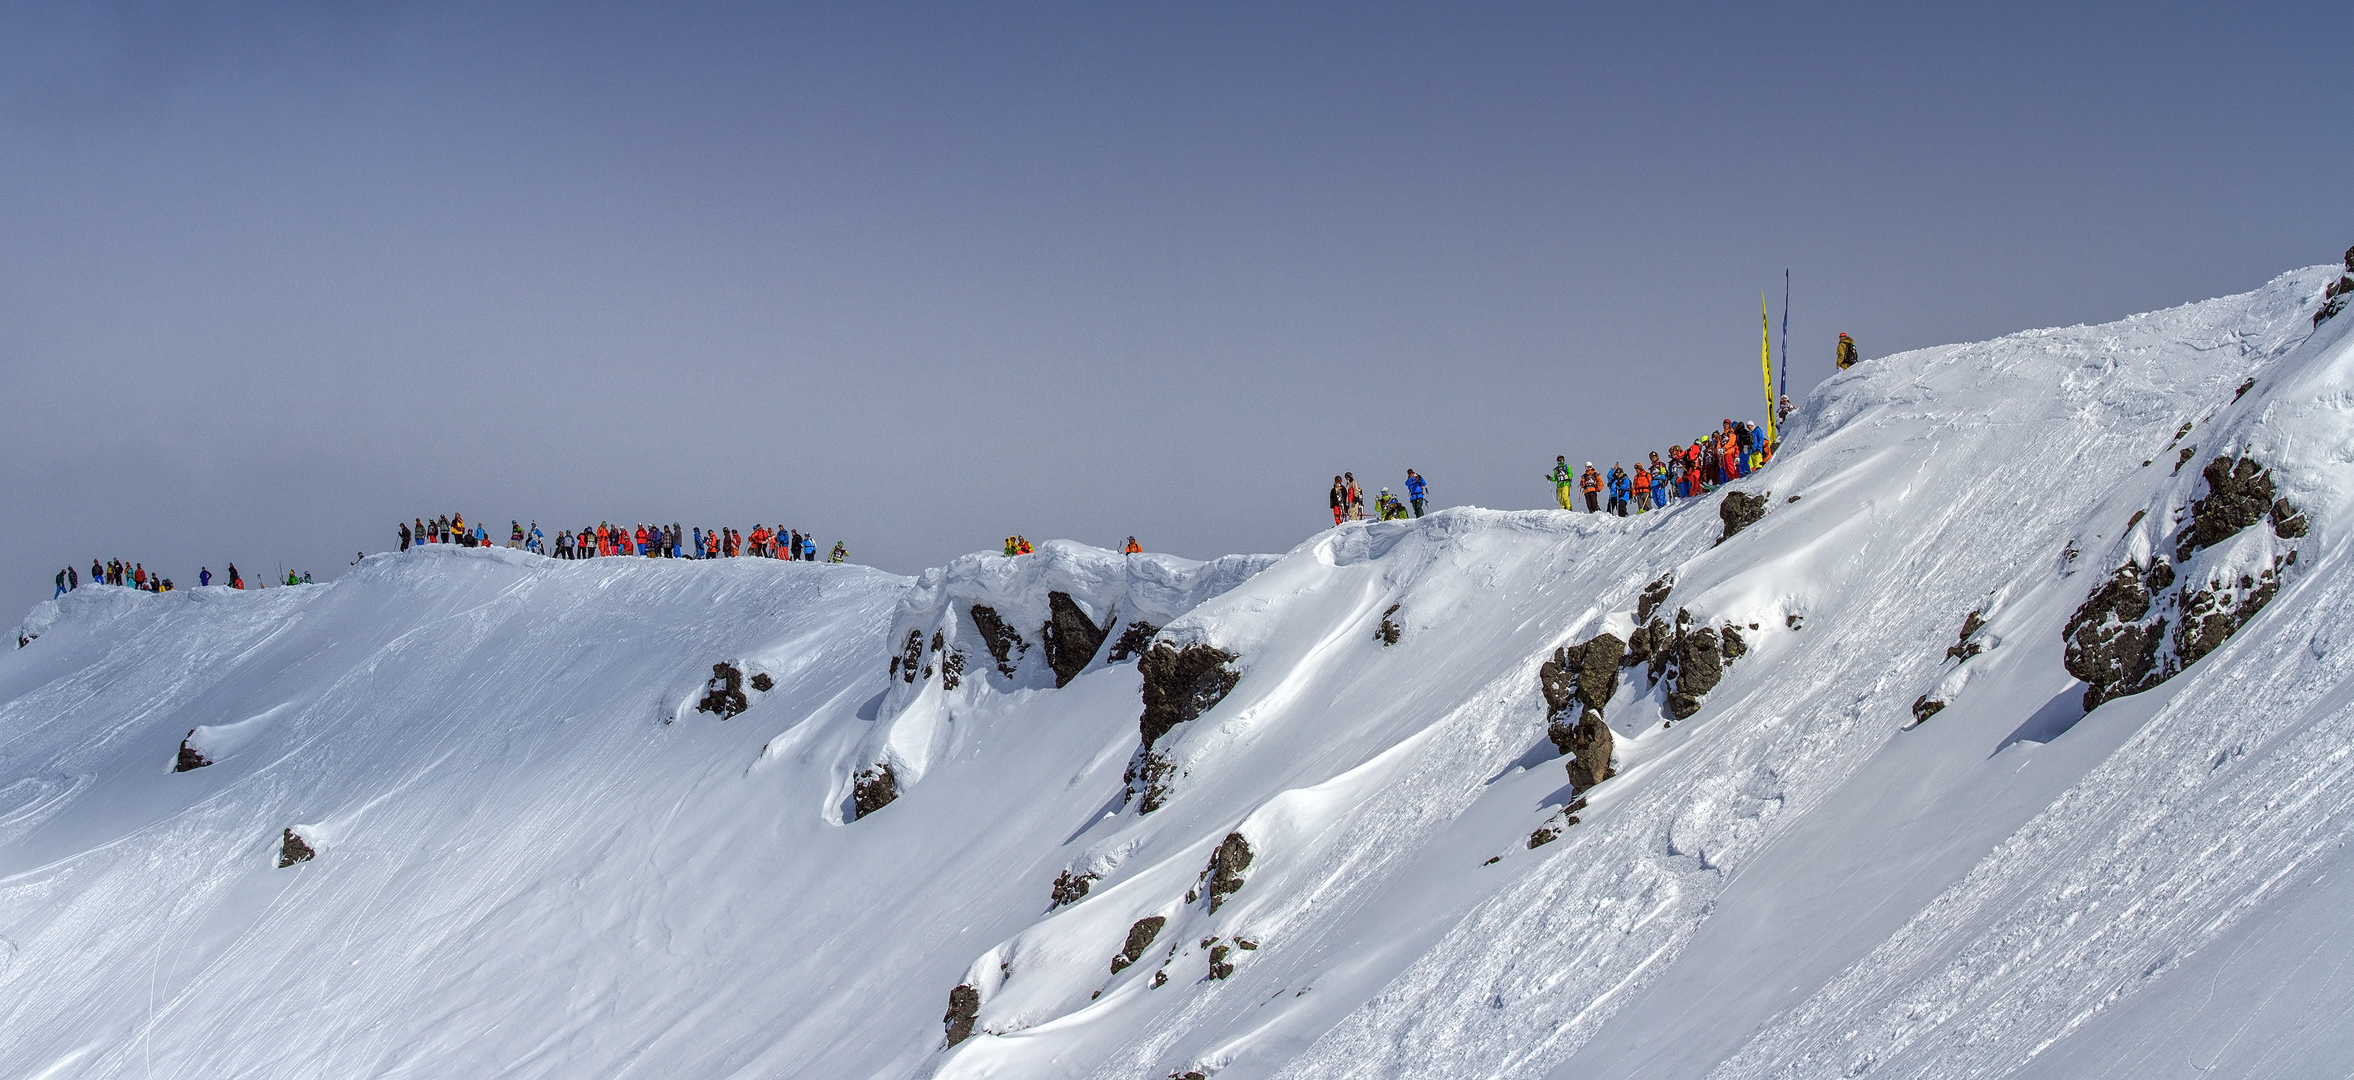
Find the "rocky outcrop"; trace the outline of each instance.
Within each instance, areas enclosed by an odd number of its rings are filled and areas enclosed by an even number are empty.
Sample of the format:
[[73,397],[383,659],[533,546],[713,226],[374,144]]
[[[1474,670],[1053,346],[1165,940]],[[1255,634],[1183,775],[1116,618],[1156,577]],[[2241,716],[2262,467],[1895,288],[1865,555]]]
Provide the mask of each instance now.
[[1143,677],[1142,694],[1144,709],[1139,721],[1143,746],[1150,748],[1174,726],[1190,721],[1212,708],[1237,685],[1240,675],[1229,666],[1238,658],[1232,654],[1204,644],[1190,644],[1181,648],[1162,642],[1146,652],[1138,664]]
[[1106,635],[1105,629],[1097,627],[1068,593],[1053,591],[1048,594],[1050,617],[1040,631],[1049,665],[1056,675],[1056,687],[1063,687],[1079,674],[1100,650]]
[[2252,576],[2243,574],[2236,583],[2214,582],[2195,590],[2185,587],[2177,602],[2179,617],[2172,641],[2174,668],[2186,667],[2221,646],[2228,637],[2271,602],[2279,586],[2279,569],[2269,566]]
[[1233,974],[1235,968],[1228,960],[1230,949],[1226,944],[1215,944],[1210,949],[1208,957],[1208,977],[1213,980],[1225,980]]
[[720,662],[713,665],[711,678],[707,681],[704,695],[696,706],[696,711],[717,713],[723,721],[748,709],[748,700],[742,689],[742,675],[740,670],[731,664]]
[[[1668,650],[1674,683],[1667,697],[1668,712],[1677,720],[1686,719],[1699,711],[1703,697],[1721,681],[1725,664],[1725,650],[1715,631],[1707,625],[1689,629],[1679,625]],[[1679,623],[1689,619],[1688,613],[1679,612]]]
[[1569,712],[1574,704],[1598,711],[1606,707],[1617,686],[1620,662],[1627,652],[1627,644],[1615,635],[1604,633],[1586,642],[1558,648],[1552,658],[1540,667],[1540,681],[1551,715],[1557,716]]
[[1254,854],[1247,841],[1239,832],[1230,832],[1213,855],[1207,871],[1208,882],[1206,892],[1209,911],[1215,913],[1227,896],[1240,890],[1246,883],[1241,873],[1253,862]]
[[1110,971],[1116,974],[1139,961],[1161,932],[1167,921],[1164,916],[1155,915],[1140,919],[1131,926],[1122,949],[1111,962]]
[[305,839],[290,828],[286,828],[283,832],[280,852],[276,864],[278,868],[285,868],[313,859],[318,853]]
[[1724,528],[1716,543],[1722,543],[1762,518],[1766,511],[1766,497],[1762,495],[1752,495],[1730,490],[1720,504],[1719,513]]
[[884,762],[857,773],[853,781],[854,820],[862,819],[894,801],[897,795],[895,773],[889,762]]
[[2085,709],[2157,686],[2221,646],[2275,597],[2286,569],[2296,563],[2297,551],[2272,555],[2254,573],[2204,570],[2189,560],[2269,519],[2274,536],[2285,541],[2306,535],[2305,514],[2276,492],[2270,471],[2251,458],[2216,457],[2201,472],[2208,494],[2194,501],[2174,545],[2178,566],[2159,558],[2120,565],[2073,613],[2063,629],[2063,662],[2069,673],[2087,684],[2083,700]]
[[764,672],[754,674],[747,682],[752,690],[765,693],[773,689],[775,684],[773,678]]
[[2271,473],[2252,458],[2216,457],[2201,471],[2210,491],[2206,498],[2193,501],[2191,519],[2176,546],[2176,562],[2186,561],[2199,549],[2217,544],[2273,514],[2275,494]]
[[1100,878],[1096,874],[1089,872],[1074,874],[1067,868],[1060,872],[1051,889],[1049,910],[1077,902],[1088,894],[1092,883]]
[[1946,707],[1947,702],[1931,699],[1925,694],[1917,698],[1910,708],[1916,725],[1922,723]]
[[891,674],[907,683],[915,683],[923,656],[923,642],[921,632],[917,630],[910,630],[900,648],[892,657],[890,667]]
[[1602,712],[1616,689],[1620,662],[1628,648],[1616,635],[1604,633],[1584,643],[1561,647],[1539,670],[1540,686],[1548,707],[1548,737],[1568,760],[1564,763],[1574,789],[1581,791],[1615,775],[1610,763],[1616,742]]
[[2342,312],[2347,307],[2349,295],[2354,295],[2354,248],[2348,248],[2345,259],[2345,273],[2324,290],[2323,301],[2312,317],[2314,327]]
[[2106,700],[2148,689],[2164,679],[2156,675],[2158,651],[2165,641],[2165,620],[2147,621],[2154,607],[2140,567],[2130,563],[2123,565],[2074,612],[2063,629],[2065,669],[2088,686],[2082,702],[2088,711]]
[[961,984],[953,988],[949,996],[949,1006],[944,1018],[946,1030],[946,1046],[951,1048],[972,1036],[981,1001],[977,988],[968,984]]
[[1946,655],[1948,660],[1965,661],[1984,652],[1983,644],[1974,640],[1979,631],[1985,627],[1982,610],[1973,610],[1965,618],[1957,643],[1948,649]]
[[1124,627],[1121,635],[1107,655],[1107,662],[1119,663],[1140,655],[1149,647],[1152,639],[1159,631],[1159,627],[1148,622],[1131,621]]
[[1019,657],[1027,652],[1029,644],[989,606],[977,604],[970,607],[971,619],[1001,674],[1009,678],[1017,674]]
[[1638,625],[1648,625],[1671,594],[1674,584],[1673,572],[1663,575],[1647,585],[1639,597],[1635,620]]
[[1573,790],[1582,792],[1614,776],[1615,771],[1611,764],[1615,746],[1614,735],[1599,710],[1585,709],[1577,723],[1567,724],[1557,719],[1549,727],[1548,735],[1567,758],[1565,765]]
[[1381,621],[1375,633],[1375,638],[1386,646],[1396,645],[1402,636],[1402,628],[1392,618],[1401,608],[1402,604],[1393,604],[1382,613]]
[[208,766],[214,763],[190,744],[196,729],[191,729],[179,747],[174,772],[185,772]]

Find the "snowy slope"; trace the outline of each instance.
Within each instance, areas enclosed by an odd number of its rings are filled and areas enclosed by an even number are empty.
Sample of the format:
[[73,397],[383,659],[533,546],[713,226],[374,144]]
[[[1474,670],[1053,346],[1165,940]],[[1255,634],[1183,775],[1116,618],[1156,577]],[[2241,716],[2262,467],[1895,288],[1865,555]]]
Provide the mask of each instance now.
[[[495,550],[379,555],[331,586],[151,595],[89,587],[28,616],[38,639],[0,664],[0,1073],[33,1076],[1255,1077],[2000,1075],[2303,1074],[2342,1059],[2354,996],[2337,871],[2354,806],[2345,508],[2354,491],[2354,367],[2344,319],[2310,322],[2333,271],[2314,268],[2240,295],[2128,319],[1877,359],[1825,382],[1797,413],[1781,459],[1734,490],[1765,497],[1763,519],[1720,544],[1722,495],[1636,518],[1470,509],[1325,531],[1286,555],[1196,563],[1053,543],[1017,560],[975,555],[912,579],[818,564],[552,561]],[[1606,709],[1618,769],[1575,810],[1539,674],[1559,646],[1633,633],[1651,585],[1665,622],[1737,632],[1745,649],[1682,721],[1643,665],[1621,668]],[[2179,629],[2204,584],[2227,612],[2261,586],[2271,601],[2212,651],[2163,644],[2180,674],[2092,709],[2062,658],[2073,615],[2126,564],[2180,579],[2154,605]],[[2180,547],[2216,501],[2201,468],[2217,454],[2257,460],[2303,530],[2254,525]],[[1232,688],[1165,732],[1139,728],[1144,689],[1218,649]],[[720,661],[774,681],[730,720],[693,710]],[[319,854],[279,869],[285,828]],[[182,740],[214,763],[173,773]]]

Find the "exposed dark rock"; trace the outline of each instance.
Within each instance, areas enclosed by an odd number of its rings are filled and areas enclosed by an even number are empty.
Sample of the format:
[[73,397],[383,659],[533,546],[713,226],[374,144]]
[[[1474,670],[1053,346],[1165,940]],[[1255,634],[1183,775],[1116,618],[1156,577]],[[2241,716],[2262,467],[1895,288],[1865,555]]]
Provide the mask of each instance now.
[[2241,399],[2249,390],[2253,388],[2257,380],[2253,377],[2249,377],[2236,389],[2233,400],[2235,402]]
[[1175,765],[1166,754],[1157,749],[1140,749],[1132,760],[1125,779],[1130,791],[1140,793],[1139,812],[1147,815],[1165,804],[1170,794],[1170,782],[1175,778]]
[[1208,976],[1214,980],[1225,980],[1233,974],[1234,966],[1226,960],[1231,951],[1227,945],[1221,944],[1212,947],[1209,952]]
[[1017,673],[1019,656],[1027,652],[1029,644],[990,607],[974,604],[970,610],[972,620],[1002,675],[1011,677]]
[[2275,535],[2284,539],[2302,538],[2307,535],[2308,527],[2306,516],[2285,498],[2277,498],[2269,511]]
[[1067,868],[1060,872],[1052,887],[1049,911],[1064,905],[1075,903],[1087,895],[1093,882],[1100,878],[1093,872],[1074,874]]
[[943,676],[943,690],[954,690],[958,688],[964,668],[965,658],[962,650],[952,650],[946,652],[941,661]]
[[971,1036],[981,1002],[978,990],[969,984],[960,984],[951,991],[948,1010],[944,1017],[946,1029],[946,1046],[953,1047]]
[[749,680],[749,684],[753,690],[764,693],[774,689],[774,679],[768,674],[764,672],[753,675]]
[[1946,707],[1947,703],[1939,700],[1932,700],[1925,694],[1917,698],[1910,708],[1916,724],[1922,723]]
[[1689,631],[1679,630],[1672,654],[1676,683],[1666,699],[1670,713],[1677,720],[1687,719],[1699,710],[1702,698],[1721,681],[1724,664],[1724,654],[1716,632],[1711,628],[1703,626]]
[[1049,592],[1050,617],[1040,631],[1049,665],[1056,674],[1056,687],[1065,686],[1083,670],[1101,648],[1107,632],[1095,624],[1068,594],[1058,591]]
[[1147,622],[1131,621],[1124,627],[1121,635],[1107,655],[1107,662],[1119,663],[1140,655],[1148,648],[1153,637],[1159,632],[1159,628]]
[[192,728],[180,745],[174,772],[184,772],[208,766],[213,762],[189,744],[195,732]]
[[1532,850],[1551,842],[1559,837],[1560,832],[1549,825],[1538,827],[1531,833],[1527,841],[1527,847]]
[[1254,854],[1244,837],[1238,832],[1230,832],[1212,856],[1208,873],[1207,897],[1210,911],[1214,913],[1228,895],[1240,890],[1246,882],[1240,874],[1253,862]]
[[1549,718],[1557,718],[1580,707],[1598,711],[1605,708],[1617,685],[1620,661],[1627,651],[1627,645],[1613,634],[1603,633],[1586,642],[1558,648],[1552,658],[1539,667],[1540,685],[1547,702]]
[[1400,627],[1392,618],[1399,610],[1402,605],[1393,604],[1383,612],[1381,621],[1375,635],[1376,640],[1381,641],[1385,646],[1396,645],[1400,639],[1402,631]]
[[1549,735],[1567,758],[1565,766],[1573,789],[1581,792],[1615,775],[1610,763],[1614,750],[1614,736],[1599,710],[1587,709],[1577,724],[1569,725],[1556,720],[1549,727]]
[[2242,575],[2237,590],[2215,583],[2196,591],[2185,589],[2179,603],[2180,617],[2174,637],[2174,665],[2185,668],[2221,646],[2226,639],[2263,609],[2275,595],[2279,582],[2277,571],[2269,566],[2254,578]]
[[697,712],[714,712],[723,720],[744,712],[749,706],[748,700],[742,689],[742,676],[740,671],[731,664],[721,662],[713,664],[712,677],[706,682],[706,693],[696,706]]
[[1717,543],[1722,543],[1762,518],[1766,510],[1766,497],[1734,491],[1727,493],[1719,508],[1723,529]]
[[1127,935],[1123,948],[1111,963],[1111,972],[1115,974],[1137,962],[1157,938],[1167,921],[1165,917],[1156,915],[1141,919],[1134,923]]
[[276,864],[278,868],[285,868],[313,859],[318,852],[291,828],[283,829],[281,848]]
[[2197,451],[2196,444],[2182,448],[2178,455],[2178,459],[2172,470],[2172,474],[2178,474],[2183,466],[2188,463]]
[[893,670],[901,675],[904,682],[913,683],[919,677],[918,670],[924,653],[920,631],[910,630],[900,650],[894,658]]
[[1239,948],[1246,951],[1255,951],[1260,947],[1258,942],[1248,939],[1237,937],[1234,944]]
[[[1672,641],[1672,632],[1662,620],[1652,619],[1631,631],[1621,663],[1627,666],[1645,665],[1655,669],[1665,664],[1664,650]],[[1657,670],[1652,670],[1652,677],[1657,678]]]
[[1736,660],[1747,653],[1746,641],[1735,627],[1728,625],[1722,629],[1719,635],[1719,649],[1724,666],[1729,666]]
[[2272,511],[2276,492],[2269,472],[2254,459],[2217,457],[2202,470],[2210,493],[2192,504],[2192,519],[2177,546],[2176,561],[2185,561],[2200,548],[2211,546],[2266,518]]
[[1673,590],[1674,576],[1671,572],[1661,576],[1645,587],[1639,597],[1635,621],[1639,624],[1649,624]]
[[862,819],[894,801],[897,795],[895,773],[887,761],[858,773],[854,778],[853,797],[855,820]]
[[1237,659],[1233,654],[1204,644],[1190,644],[1181,649],[1163,642],[1144,654],[1138,665],[1143,676],[1142,696],[1144,709],[1139,721],[1143,745],[1149,748],[1174,726],[1194,719],[1214,706],[1235,687],[1241,676],[1229,666]]
[[1152,987],[1156,989],[1166,984],[1168,980],[1166,970],[1162,969],[1156,971],[1152,981]]
[[1973,640],[1974,636],[1985,626],[1981,610],[1973,610],[1966,617],[1956,644],[1949,647],[1946,655],[1949,660],[1965,661],[1984,652],[1983,644]]
[[2104,701],[2150,688],[2164,678],[2153,677],[2158,650],[2165,640],[2165,621],[2146,626],[2142,621],[2151,614],[2152,602],[2139,567],[2127,562],[2093,592],[2069,619],[2063,631],[2065,670],[2087,684],[2083,705],[2088,711]]

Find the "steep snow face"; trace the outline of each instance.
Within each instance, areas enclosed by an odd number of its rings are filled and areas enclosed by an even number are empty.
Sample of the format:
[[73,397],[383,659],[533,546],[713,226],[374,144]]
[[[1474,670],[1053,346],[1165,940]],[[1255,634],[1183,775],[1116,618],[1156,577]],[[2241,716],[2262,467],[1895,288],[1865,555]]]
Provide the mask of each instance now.
[[[2249,293],[2125,320],[1877,359],[1828,380],[1795,416],[1780,459],[1732,491],[1764,499],[1765,516],[1722,543],[1721,495],[1634,518],[1467,509],[1325,531],[1286,555],[1191,563],[1055,543],[1015,560],[975,555],[912,580],[817,564],[549,561],[490,550],[378,556],[333,586],[152,596],[96,587],[35,610],[33,646],[0,657],[0,1057],[32,1074],[971,1077],[2138,1075],[2180,1059],[2226,1073],[2306,1074],[2341,1059],[2349,1005],[2334,869],[2354,817],[2345,528],[2354,420],[2345,327],[2310,319],[2333,272],[2310,270]],[[1634,646],[1627,666],[1580,670],[1614,747],[1615,776],[1571,791],[1540,670],[1602,633]],[[2086,698],[2068,642],[2161,639],[2146,688]],[[693,711],[716,662],[767,681],[732,719]],[[1195,705],[1163,732],[1139,727],[1147,691]],[[2149,604],[2086,608],[2128,566]],[[317,855],[278,869],[284,829]],[[211,763],[177,773],[183,742]]]

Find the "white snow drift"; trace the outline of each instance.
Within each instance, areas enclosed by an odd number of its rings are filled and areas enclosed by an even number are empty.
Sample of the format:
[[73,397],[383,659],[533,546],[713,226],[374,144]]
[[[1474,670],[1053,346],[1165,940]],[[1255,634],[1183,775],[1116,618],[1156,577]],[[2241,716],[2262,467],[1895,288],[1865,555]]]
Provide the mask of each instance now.
[[[39,1077],[1468,1077],[2301,1075],[2339,1067],[2354,1040],[2346,842],[2354,826],[2354,594],[2345,541],[2354,483],[2354,319],[2310,320],[2334,271],[2312,269],[2246,294],[2124,320],[1877,359],[1825,382],[1797,414],[1778,461],[1734,490],[1767,497],[1765,518],[1720,544],[1719,496],[1636,517],[1465,509],[1323,532],[1286,555],[1193,562],[1054,543],[1027,557],[970,556],[910,580],[855,567],[747,560],[554,562],[513,552],[432,550],[373,557],[332,585],[152,595],[92,586],[33,610],[31,646],[0,656],[0,1070]],[[1633,631],[1639,595],[1665,577],[1664,619],[1738,632],[1746,647],[1690,719],[1673,723],[1643,666],[1624,668],[1609,706],[1618,770],[1574,814],[1536,672],[1557,646]],[[2119,566],[2163,557],[2188,586],[2275,574],[2269,605],[2163,685],[2083,711],[2061,630]],[[1163,800],[1148,814],[1135,796],[1144,642],[1224,650],[1233,689],[1155,742]],[[2254,458],[2303,518],[2302,536],[2258,525],[2178,559],[2177,541],[2215,456]],[[731,720],[693,710],[714,662],[769,680]],[[888,766],[895,799],[857,814],[856,778]],[[284,829],[319,853],[278,869]],[[212,764],[175,773],[182,741]]]

